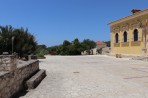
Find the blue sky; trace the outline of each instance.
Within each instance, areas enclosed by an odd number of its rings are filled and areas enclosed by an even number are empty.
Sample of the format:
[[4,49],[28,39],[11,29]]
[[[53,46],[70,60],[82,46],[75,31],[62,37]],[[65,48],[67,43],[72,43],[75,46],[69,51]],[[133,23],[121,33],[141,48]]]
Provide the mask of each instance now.
[[48,46],[52,46],[60,44],[64,41],[62,40],[67,40],[71,41],[75,38],[77,38],[81,41],[88,38],[93,40],[96,41],[105,41],[110,40],[110,27],[107,25],[108,23],[126,16],[131,14],[131,10],[134,8],[140,9],[144,9],[148,8],[148,0],[0,0],[0,25],[4,26],[7,25],[11,25],[16,28],[21,27],[28,28],[30,32],[34,34],[39,44],[44,44]]

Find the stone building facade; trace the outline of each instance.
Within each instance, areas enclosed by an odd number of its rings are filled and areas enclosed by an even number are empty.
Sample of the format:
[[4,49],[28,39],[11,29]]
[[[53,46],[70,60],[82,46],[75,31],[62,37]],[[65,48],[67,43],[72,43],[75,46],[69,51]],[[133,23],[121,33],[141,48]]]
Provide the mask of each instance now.
[[130,15],[126,17],[120,19],[112,22],[110,23],[109,24],[111,28],[111,53],[114,54],[132,55],[148,55],[148,9],[142,10],[133,9],[132,11],[132,15]]

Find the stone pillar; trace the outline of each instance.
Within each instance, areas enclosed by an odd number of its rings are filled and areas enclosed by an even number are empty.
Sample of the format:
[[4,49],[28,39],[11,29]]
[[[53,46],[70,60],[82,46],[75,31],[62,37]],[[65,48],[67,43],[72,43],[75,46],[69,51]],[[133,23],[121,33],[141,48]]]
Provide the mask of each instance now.
[[112,51],[114,42],[113,38],[114,36],[113,35],[113,31],[111,26],[110,29],[110,48],[111,46],[110,54],[114,54],[113,53]]
[[17,58],[15,56],[11,55],[1,55],[0,58],[0,71],[12,71],[16,69],[17,67]]

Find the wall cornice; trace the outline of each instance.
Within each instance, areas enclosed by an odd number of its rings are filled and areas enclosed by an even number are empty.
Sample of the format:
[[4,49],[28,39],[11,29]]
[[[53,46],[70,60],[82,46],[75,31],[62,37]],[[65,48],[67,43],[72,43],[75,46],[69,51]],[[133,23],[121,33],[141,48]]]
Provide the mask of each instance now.
[[146,9],[139,12],[136,12],[136,13],[128,16],[120,19],[112,22],[107,25],[110,25],[111,26],[124,22],[135,18],[148,14],[148,9]]

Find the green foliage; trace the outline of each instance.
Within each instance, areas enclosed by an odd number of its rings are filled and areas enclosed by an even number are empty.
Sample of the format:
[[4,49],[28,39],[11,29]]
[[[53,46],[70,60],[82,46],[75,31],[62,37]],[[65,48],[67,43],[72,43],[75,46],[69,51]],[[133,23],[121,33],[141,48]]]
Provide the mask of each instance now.
[[54,55],[60,54],[59,53],[60,50],[57,50],[60,48],[57,48],[61,46],[51,46],[53,47],[48,47],[47,49],[49,53],[49,54]]
[[11,26],[0,26],[0,54],[5,51],[10,52],[8,53],[12,53],[12,37],[14,37],[13,44],[14,42],[14,49],[13,47],[14,52],[18,53],[20,58],[25,57],[27,55],[34,53],[34,52],[36,49],[37,43],[35,39],[34,35],[32,35],[29,31],[28,33],[28,29],[20,28],[18,28],[16,29]]
[[93,41],[88,39],[84,39],[82,43],[83,51],[88,50],[89,50],[96,47],[96,43]]
[[13,30],[12,26],[8,26],[4,27],[0,26],[0,54],[3,52],[7,51],[8,52],[9,52],[8,48],[11,49],[11,39],[14,28]]
[[85,50],[88,50],[95,47],[96,45],[96,43],[94,41],[87,39],[82,42],[80,42],[77,38],[75,39],[71,42],[70,42],[66,40],[64,41],[62,45],[50,47],[48,47],[49,54],[56,55],[81,55],[81,52]]
[[42,49],[38,50],[39,51],[35,54],[39,57],[44,57],[44,55],[48,54],[48,51],[44,49]]
[[46,45],[38,45],[36,50],[35,53],[38,57],[45,57],[43,56],[48,54],[48,51]]
[[19,56],[22,57],[25,55],[31,54],[36,50],[36,46],[37,44],[35,40],[35,37],[31,34],[29,33],[27,29],[25,31],[22,27],[21,29],[15,29],[14,32],[13,36],[15,36],[14,43],[14,47],[15,45],[14,50],[21,55]]

